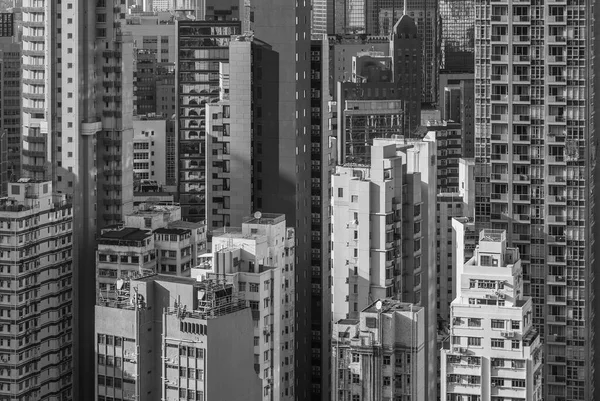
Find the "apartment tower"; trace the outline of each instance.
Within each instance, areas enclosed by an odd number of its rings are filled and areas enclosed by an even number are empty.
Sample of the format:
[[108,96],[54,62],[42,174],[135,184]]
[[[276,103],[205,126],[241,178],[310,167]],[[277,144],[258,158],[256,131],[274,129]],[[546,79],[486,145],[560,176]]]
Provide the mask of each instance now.
[[321,347],[311,347],[311,281],[310,264],[311,208],[310,204],[311,172],[311,119],[310,78],[311,69],[310,2],[287,0],[250,0],[240,3],[240,10],[244,9],[244,31],[251,30],[256,37],[269,44],[279,57],[279,71],[270,78],[279,84],[277,92],[269,95],[277,96],[279,104],[277,114],[268,119],[263,127],[263,137],[255,140],[254,146],[261,146],[265,155],[262,172],[254,177],[263,181],[262,189],[255,200],[261,199],[263,209],[275,213],[285,214],[288,223],[296,228],[296,318],[296,352],[295,359],[296,399],[303,400],[311,398],[321,399],[321,385],[311,382],[311,366],[321,366]]
[[487,229],[480,232],[479,242],[471,259],[464,264],[460,264],[457,272],[456,291],[457,296],[451,304],[450,340],[441,351],[441,394],[443,399],[454,401],[467,399],[472,401],[513,399],[537,401],[542,400],[542,348],[539,335],[532,323],[532,303],[530,298],[524,299],[521,293],[521,262],[518,249],[507,247],[505,231]]
[[523,265],[524,293],[532,297],[534,322],[545,344],[544,400],[594,400],[594,313],[592,307],[595,262],[594,207],[595,187],[594,80],[594,2],[575,1],[546,4],[506,1],[488,3],[477,1],[475,28],[475,95],[476,220],[478,228],[506,229],[508,244],[519,249]]
[[49,400],[63,399],[68,400],[76,399],[74,389],[77,366],[75,359],[77,346],[75,333],[77,321],[74,293],[74,272],[77,268],[73,258],[73,209],[66,196],[53,193],[52,182],[21,179],[8,185],[8,196],[0,199],[0,367],[0,398],[8,400],[24,399]]
[[107,0],[69,1],[25,0],[22,5],[23,21],[23,79],[22,128],[23,142],[22,175],[37,181],[45,179],[52,180],[54,190],[72,198],[74,242],[72,255],[77,267],[73,271],[76,322],[74,335],[78,345],[74,350],[74,399],[93,399],[92,376],[84,373],[93,371],[94,353],[91,344],[93,334],[94,276],[90,271],[83,271],[94,264],[95,233],[98,227],[119,222],[132,208],[133,179],[130,162],[132,137],[131,120],[132,111],[133,53],[131,38],[121,32],[119,20],[124,14],[124,5]]

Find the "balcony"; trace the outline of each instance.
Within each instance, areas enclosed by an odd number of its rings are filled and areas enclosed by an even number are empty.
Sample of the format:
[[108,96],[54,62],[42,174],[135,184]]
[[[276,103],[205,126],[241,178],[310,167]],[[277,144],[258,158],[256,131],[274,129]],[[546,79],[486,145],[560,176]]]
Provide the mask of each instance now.
[[508,114],[492,114],[491,116],[491,120],[494,121],[504,122],[508,122]]
[[530,195],[528,194],[514,194],[512,198],[513,202],[529,202],[530,200]]
[[561,215],[550,215],[546,217],[546,222],[549,223],[562,223],[566,222],[566,217]]
[[[508,75],[504,74],[505,75],[499,74],[492,74],[491,77],[491,81],[494,82],[507,83],[508,81]],[[492,100],[494,100],[493,97]]]
[[492,62],[501,62],[508,63],[508,55],[506,54],[492,54],[491,57]]
[[546,121],[551,124],[560,124],[558,125],[566,124],[566,119],[564,116],[560,115],[549,115],[548,117],[547,115]]
[[528,63],[530,60],[530,56],[528,55],[514,55],[512,61],[513,59],[513,63]]
[[547,315],[546,318],[546,322],[549,323],[565,323],[566,325],[566,316],[558,315]]
[[513,157],[513,161],[516,162],[529,162],[530,160],[530,155],[526,154],[514,154]]
[[546,77],[546,82],[550,84],[566,84],[566,79],[564,76],[558,75],[550,75]]
[[530,100],[530,96],[528,95],[513,95],[512,99],[513,99],[514,102],[529,102]]
[[562,195],[547,195],[546,198],[546,202],[549,203],[562,203],[566,202],[566,197]]
[[508,100],[508,95],[504,94],[493,94],[491,95],[491,99],[492,101],[501,102],[507,102]]
[[508,194],[506,193],[492,193],[491,195],[490,193],[490,198],[493,202],[495,200],[498,201],[507,202],[508,200]]
[[506,182],[508,181],[508,174],[504,173],[492,173],[490,176],[491,181],[495,181]]
[[527,214],[513,214],[513,220],[517,221],[518,222],[529,222],[530,220],[530,216]]
[[553,295],[547,295],[546,298],[546,302],[549,304],[565,304],[566,302],[566,298],[565,296]]
[[513,15],[513,23],[517,23],[521,22],[526,23],[530,21],[530,17],[527,15]]
[[[491,17],[491,21],[494,22],[508,23],[508,16],[506,15],[492,15]],[[500,0],[496,0],[493,2],[497,2]]]
[[548,156],[547,155],[546,160],[548,163],[557,164],[561,164],[565,163],[565,157],[562,155],[556,155],[552,156]]
[[556,96],[546,96],[546,101],[549,103],[564,103],[566,99],[564,98],[566,97],[558,95]]
[[555,236],[551,235],[548,235],[547,238],[547,243],[560,244],[565,244],[566,242],[566,236],[562,235]]
[[559,255],[548,255],[547,257],[547,261],[548,263],[561,264],[565,264],[566,262],[565,256]]
[[506,35],[493,35],[491,36],[491,40],[492,44],[493,42],[504,43],[502,44],[508,43],[508,36]]
[[530,135],[513,135],[513,142],[530,142],[531,140],[532,139],[528,136]]
[[521,114],[513,114],[513,122],[519,123],[528,122],[530,121],[530,117],[529,115]]
[[553,184],[557,184],[559,185],[566,184],[566,177],[557,175],[551,175],[549,176],[548,177],[548,183]]
[[526,35],[514,35],[513,38],[513,42],[519,43],[523,43],[530,42],[530,36]]
[[85,120],[81,123],[81,134],[86,136],[93,135],[101,130],[102,130],[102,122],[98,119],[94,117],[95,118],[89,118]]
[[508,134],[491,134],[491,141],[496,141],[504,143],[508,142]]
[[566,64],[566,57],[565,57],[562,55],[556,55],[552,56],[546,56],[546,60],[547,64]]
[[513,174],[513,181],[523,182],[527,182],[530,181],[530,176],[526,174]]

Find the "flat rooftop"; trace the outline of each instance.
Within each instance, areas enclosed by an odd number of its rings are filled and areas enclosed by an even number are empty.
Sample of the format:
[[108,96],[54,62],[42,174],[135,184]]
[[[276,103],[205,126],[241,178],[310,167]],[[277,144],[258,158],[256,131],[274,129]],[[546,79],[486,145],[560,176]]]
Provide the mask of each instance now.
[[200,228],[204,226],[204,224],[199,222],[191,222],[179,220],[178,221],[170,222],[168,225],[169,228],[178,228],[193,229]]
[[152,236],[152,232],[148,230],[144,230],[136,228],[125,227],[119,230],[111,230],[103,232],[100,236],[100,240],[107,240],[130,241],[140,241]]
[[157,274],[152,274],[146,276],[134,279],[135,281],[148,282],[158,282],[160,281],[181,284],[188,284],[193,285],[196,283],[196,279],[189,277],[184,277],[171,275]]
[[355,325],[359,323],[359,320],[357,319],[342,319],[338,321],[337,324],[348,325]]
[[383,299],[379,301],[381,301],[382,305],[381,309],[377,311],[376,305],[378,301],[375,302],[363,310],[363,312],[374,313],[379,313],[377,312],[385,313],[389,313],[397,311],[401,312],[412,311],[416,312],[423,308],[413,304],[391,299]]
[[155,230],[156,235],[157,234],[161,234],[178,235],[183,235],[191,232],[190,231],[189,229],[177,228],[159,228]]
[[260,218],[257,218],[258,215],[245,217],[243,220],[243,224],[254,224],[273,225],[285,221],[285,214],[264,213],[260,213]]

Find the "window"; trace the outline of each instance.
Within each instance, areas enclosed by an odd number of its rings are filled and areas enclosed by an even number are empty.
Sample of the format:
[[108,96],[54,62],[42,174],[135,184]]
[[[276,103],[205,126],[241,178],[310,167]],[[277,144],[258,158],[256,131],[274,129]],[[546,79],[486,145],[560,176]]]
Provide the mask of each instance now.
[[360,395],[356,394],[353,394],[352,397],[352,401],[360,401]]
[[339,198],[343,197],[343,188],[338,188],[338,197],[341,197]]
[[387,355],[384,355],[383,358],[383,365],[391,365],[391,356]]
[[512,340],[511,343],[511,348],[514,349],[520,349],[520,340]]
[[360,378],[358,374],[354,374],[353,372],[352,377],[352,383],[355,384],[359,384],[360,382]]
[[259,292],[259,284],[257,283],[249,283],[249,291],[252,292]]
[[386,386],[390,386],[391,384],[391,377],[389,376],[384,376],[383,379],[383,385]]
[[504,386],[504,379],[500,378],[493,378],[492,377],[491,382],[492,387],[500,387]]
[[461,343],[461,337],[459,336],[452,336],[452,344],[456,345],[460,345]]
[[512,387],[517,387],[524,388],[525,386],[525,380],[517,380],[513,379],[512,382]]
[[491,341],[491,347],[494,348],[504,348],[504,339],[492,338]]
[[519,330],[520,328],[520,321],[515,321],[514,319],[511,323],[511,328],[514,330]]
[[360,355],[357,353],[353,353],[352,356],[352,362],[360,362]]
[[479,337],[468,337],[468,345],[471,346],[481,346],[481,338]]
[[481,327],[481,319],[479,318],[469,318],[468,321],[468,326],[471,327]]
[[238,290],[241,292],[245,292],[246,290],[246,284],[247,283],[239,281],[241,282],[238,283]]
[[358,202],[358,195],[352,195],[351,198],[351,202],[355,203]]
[[495,329],[503,329],[505,325],[505,322],[502,320],[492,319],[491,322],[491,327]]

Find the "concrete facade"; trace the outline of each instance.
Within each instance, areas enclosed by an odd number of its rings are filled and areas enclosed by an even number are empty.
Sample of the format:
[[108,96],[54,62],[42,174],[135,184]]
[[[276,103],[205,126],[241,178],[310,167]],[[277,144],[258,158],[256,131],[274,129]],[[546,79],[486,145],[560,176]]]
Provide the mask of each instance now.
[[[425,308],[389,299],[385,299],[371,304],[361,312],[356,319],[342,319],[334,324],[332,360],[334,365],[332,400],[337,401],[359,399],[369,401],[395,399],[427,400],[425,368],[426,360],[426,345],[424,340],[425,320]],[[382,304],[377,308],[378,302]]]
[[24,398],[40,400],[53,400],[57,394],[69,399],[73,396],[73,375],[76,368],[74,350],[76,324],[73,271],[78,267],[73,262],[73,208],[64,195],[55,195],[51,181],[41,182],[25,179],[8,184],[8,197],[2,198],[0,204],[0,363],[2,373],[0,377],[0,397],[9,400]]
[[[162,187],[167,186],[167,175],[169,175],[167,168],[167,121],[162,119],[135,119],[133,122],[133,165],[134,181],[137,182],[143,180],[152,180]],[[173,171],[170,175],[174,175]]]
[[[140,398],[141,393],[146,401],[181,398],[200,400],[211,399],[247,399],[258,400],[261,396],[261,383],[253,368],[252,321],[250,310],[232,291],[232,286],[218,282],[197,282],[193,279],[170,276],[153,275],[124,283],[120,294],[124,301],[114,307],[96,306],[96,335],[95,346],[97,357],[95,386],[99,401],[115,398],[133,399]],[[234,380],[236,385],[232,386],[230,380]]]
[[451,304],[450,342],[441,350],[441,392],[448,399],[457,400],[464,396],[478,399],[496,399],[506,397],[534,400],[542,400],[542,349],[539,335],[533,325],[531,299],[522,299],[522,268],[518,249],[506,247],[506,235],[504,231],[487,229],[480,232],[479,243],[472,258],[458,269],[456,287],[457,298]]
[[294,400],[293,384],[294,380],[294,302],[295,238],[293,229],[286,227],[285,216],[263,214],[260,219],[245,218],[241,229],[228,228],[212,238],[212,272],[206,277],[230,281],[249,303],[254,321],[254,358],[255,368],[263,384],[263,400]]

